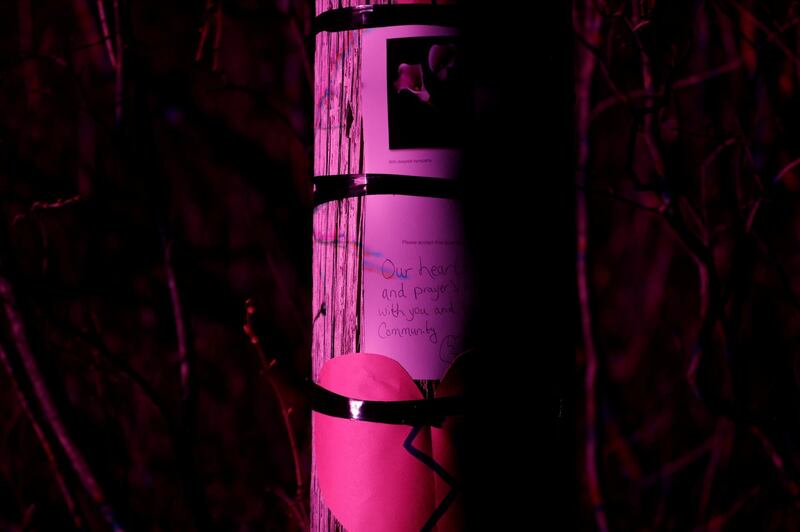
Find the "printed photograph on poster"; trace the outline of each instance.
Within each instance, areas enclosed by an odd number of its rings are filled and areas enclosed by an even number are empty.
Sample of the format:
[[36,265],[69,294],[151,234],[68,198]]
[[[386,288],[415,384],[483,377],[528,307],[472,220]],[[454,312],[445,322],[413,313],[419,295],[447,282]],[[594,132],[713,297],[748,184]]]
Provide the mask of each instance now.
[[463,63],[457,37],[413,37],[386,40],[387,56],[387,106],[389,141],[389,149],[456,148],[463,145],[464,119],[468,105],[468,94],[462,72]]
[[364,144],[365,172],[410,175],[429,177],[453,177],[458,171],[458,147],[463,145],[462,138],[466,119],[469,115],[469,94],[463,74],[462,52],[457,32],[451,28],[432,26],[401,26],[365,30],[363,40],[362,92],[364,104]]

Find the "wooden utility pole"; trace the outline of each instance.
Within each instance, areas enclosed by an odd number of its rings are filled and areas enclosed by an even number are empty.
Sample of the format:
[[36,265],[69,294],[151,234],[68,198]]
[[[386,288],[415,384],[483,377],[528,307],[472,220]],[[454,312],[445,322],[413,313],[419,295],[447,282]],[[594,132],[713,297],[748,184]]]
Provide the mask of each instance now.
[[[318,383],[324,363],[342,355],[365,352],[385,354],[398,360],[414,379],[423,398],[431,399],[448,365],[468,347],[459,328],[465,323],[468,272],[464,266],[458,203],[454,198],[457,149],[452,141],[453,124],[431,116],[449,116],[447,83],[452,81],[455,62],[451,40],[456,32],[442,30],[453,6],[423,6],[392,5],[386,0],[359,9],[357,1],[316,0],[317,29],[315,57],[314,128],[315,207],[313,217],[313,302],[312,377]],[[417,221],[414,238],[429,238],[402,271],[383,248],[375,245],[379,225],[384,232],[386,223],[377,219],[389,212],[402,213],[404,208]],[[326,504],[319,485],[317,456],[312,452],[312,475],[310,491],[311,527],[313,531],[346,530]],[[412,327],[388,320],[378,323],[375,292],[393,285],[400,298],[396,306],[386,308],[406,315]],[[437,360],[418,367],[401,356],[415,356],[416,350],[399,344],[398,335],[426,334],[435,351],[417,353]],[[391,36],[391,28],[399,28],[397,35],[406,39],[406,45],[398,45],[394,60],[378,30]],[[418,111],[423,132],[404,137],[402,121]],[[445,150],[427,137],[442,123]],[[421,37],[414,43],[405,29],[413,26]],[[405,283],[381,285],[395,274]],[[394,333],[391,347],[382,348],[382,341]],[[403,243],[408,244],[411,232],[402,233]],[[402,530],[396,526],[387,524],[382,530]],[[395,117],[384,117],[394,104]],[[447,312],[458,314],[457,318],[439,316]],[[427,284],[413,276],[424,274]]]

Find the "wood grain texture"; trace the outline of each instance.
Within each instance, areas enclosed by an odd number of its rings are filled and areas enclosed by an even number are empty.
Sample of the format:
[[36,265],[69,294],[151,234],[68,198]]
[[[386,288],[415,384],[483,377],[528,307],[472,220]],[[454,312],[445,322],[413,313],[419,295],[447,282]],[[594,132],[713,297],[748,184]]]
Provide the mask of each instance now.
[[[328,202],[317,207],[314,212],[313,230],[314,238],[312,264],[313,270],[313,285],[312,308],[316,311],[312,329],[312,373],[315,383],[325,361],[339,355],[360,350],[360,328],[363,318],[362,246],[364,233],[364,196]],[[321,499],[317,480],[315,458],[312,450],[311,510],[311,529],[316,531],[343,530]]]
[[[361,350],[361,326],[364,317],[363,298],[363,250],[365,199],[360,197],[327,202],[314,209],[312,275],[313,279],[312,376],[316,382],[324,361],[343,354]],[[323,31],[316,36],[314,106],[314,175],[363,173],[363,129],[361,92],[362,30],[329,33]],[[316,459],[312,448],[310,503],[311,531],[345,531],[321,498],[316,471]],[[317,0],[316,14],[335,8],[355,6],[368,2]],[[417,382],[427,397],[434,389],[437,381]],[[389,4],[394,2],[379,0],[371,4]]]
[[359,172],[363,170],[363,127],[360,84],[361,76],[361,31],[348,31],[335,33],[321,32],[316,38],[315,71],[315,124],[314,169],[316,175],[330,175]]

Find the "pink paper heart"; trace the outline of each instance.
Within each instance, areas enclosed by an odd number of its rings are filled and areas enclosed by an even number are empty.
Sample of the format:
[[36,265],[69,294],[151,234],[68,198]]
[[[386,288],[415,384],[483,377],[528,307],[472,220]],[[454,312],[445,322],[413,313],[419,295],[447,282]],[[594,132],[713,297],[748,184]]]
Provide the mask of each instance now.
[[[463,529],[461,497],[457,488],[457,468],[454,437],[459,417],[448,417],[442,427],[414,427],[339,418],[313,412],[314,431],[313,438],[317,472],[322,498],[335,516],[349,532],[406,532],[426,529],[440,532]],[[383,355],[360,353],[353,353],[334,358],[326,362],[321,371],[318,384],[338,394],[361,400],[394,401],[423,399],[422,394],[405,369],[396,361]],[[462,373],[460,359],[453,363],[438,388],[436,396],[461,394]]]

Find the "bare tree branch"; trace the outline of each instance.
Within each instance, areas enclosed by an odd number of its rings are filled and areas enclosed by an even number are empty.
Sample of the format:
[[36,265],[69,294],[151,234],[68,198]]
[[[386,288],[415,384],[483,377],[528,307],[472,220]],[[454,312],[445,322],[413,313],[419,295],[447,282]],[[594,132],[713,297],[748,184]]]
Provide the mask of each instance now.
[[97,9],[101,27],[102,41],[105,45],[108,59],[112,69],[116,70],[117,66],[117,57],[112,43],[104,5],[104,0],[96,0]]
[[55,435],[82,484],[108,524],[116,532],[122,532],[123,528],[119,523],[112,508],[99,484],[82,454],[69,436],[39,369],[28,340],[21,314],[18,309],[12,286],[4,276],[0,275],[0,297],[3,301],[4,311],[16,349],[48,425]]
[[601,18],[591,0],[585,0],[580,6],[576,3],[573,7],[574,16],[583,35],[589,46],[579,52],[579,68],[576,78],[576,121],[578,149],[576,183],[578,187],[577,200],[577,279],[584,349],[586,356],[586,364],[584,381],[586,408],[584,464],[590,498],[597,528],[601,532],[607,532],[608,526],[597,467],[597,448],[598,444],[596,383],[598,367],[597,353],[593,335],[587,262],[587,253],[589,238],[588,208],[585,189],[587,185],[587,170],[590,154],[590,118],[592,81],[597,57],[590,51],[599,41]]
[[77,529],[83,529],[83,520],[80,515],[75,499],[68,486],[49,441],[40,424],[33,412],[16,378],[5,349],[0,344],[0,361],[4,367],[11,382],[20,407],[28,419],[40,443],[51,468],[68,510]]

